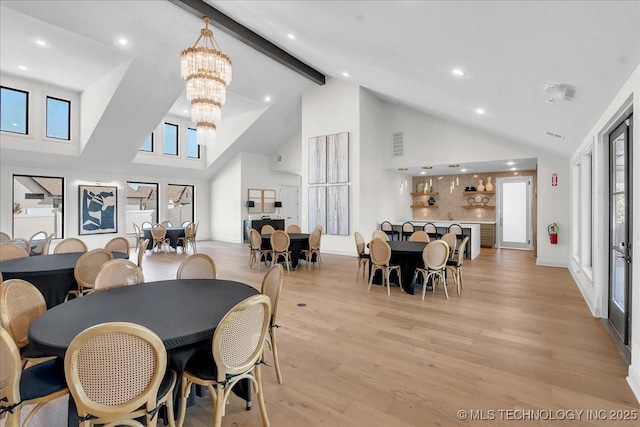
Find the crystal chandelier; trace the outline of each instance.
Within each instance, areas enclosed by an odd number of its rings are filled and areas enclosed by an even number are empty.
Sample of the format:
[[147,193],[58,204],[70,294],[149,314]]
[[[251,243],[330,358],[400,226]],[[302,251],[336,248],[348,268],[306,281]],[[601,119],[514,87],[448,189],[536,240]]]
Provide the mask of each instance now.
[[[205,28],[201,29],[200,34],[194,45],[182,51],[181,56],[181,76],[186,82],[186,95],[191,104],[191,120],[197,124],[197,140],[199,145],[205,145],[215,138],[217,125],[221,118],[221,107],[226,101],[226,86],[230,83],[232,76],[232,66],[230,58],[222,52],[213,37],[213,31],[208,28],[211,18],[203,17]],[[198,46],[201,41],[203,45]]]

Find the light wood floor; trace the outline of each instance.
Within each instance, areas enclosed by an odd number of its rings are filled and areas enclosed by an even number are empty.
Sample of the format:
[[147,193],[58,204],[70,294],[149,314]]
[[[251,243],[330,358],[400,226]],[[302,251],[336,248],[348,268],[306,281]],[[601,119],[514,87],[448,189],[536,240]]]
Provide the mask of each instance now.
[[[278,386],[273,368],[263,367],[267,409],[272,426],[497,426],[639,426],[640,421],[610,421],[612,410],[628,411],[633,416],[640,407],[626,382],[627,369],[599,319],[593,318],[566,268],[537,267],[530,251],[482,249],[481,257],[464,263],[465,290],[458,297],[453,282],[449,285],[450,301],[439,288],[435,294],[428,292],[425,301],[392,288],[390,297],[377,285],[368,293],[364,280],[355,281],[357,258],[325,254],[322,268],[304,266],[286,275],[281,301],[278,336],[284,383]],[[218,276],[259,286],[264,270],[248,269],[248,246],[217,242],[198,242],[198,251],[212,255],[217,262]],[[143,265],[147,281],[172,278],[185,255],[172,253],[147,255]],[[261,426],[259,410],[244,411],[244,403],[234,396],[229,402],[223,426]],[[212,426],[212,410],[209,398],[199,398],[196,406],[187,409],[187,427]],[[64,426],[64,399],[41,415],[42,426]],[[539,415],[545,418],[562,416],[557,410],[585,411],[572,413],[574,420],[514,421],[507,418]],[[484,418],[490,418],[493,409],[495,420],[459,420],[459,411],[484,410]],[[610,418],[602,421],[588,420],[589,409]],[[515,410],[547,410],[552,412],[506,412]]]

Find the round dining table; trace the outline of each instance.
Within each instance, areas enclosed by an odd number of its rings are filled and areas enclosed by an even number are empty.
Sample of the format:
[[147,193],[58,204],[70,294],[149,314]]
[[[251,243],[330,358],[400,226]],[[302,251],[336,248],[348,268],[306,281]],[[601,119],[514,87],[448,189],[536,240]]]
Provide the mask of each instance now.
[[[195,354],[210,351],[213,334],[218,324],[230,309],[243,300],[259,292],[253,287],[236,281],[205,279],[179,279],[145,283],[111,289],[91,294],[72,300],[48,310],[34,321],[29,330],[29,340],[35,348],[42,352],[63,358],[72,339],[82,331],[92,326],[107,322],[131,322],[147,327],[159,336],[167,350],[168,367],[177,372],[179,381],[189,358]],[[250,404],[250,387],[246,382],[243,388],[233,390]],[[70,403],[69,425],[77,425],[73,403]],[[179,410],[179,385],[174,390],[175,412]]]
[[[288,233],[290,240],[289,250],[291,253],[291,268],[295,270],[298,264],[300,257],[302,249],[309,249],[309,242],[308,242],[310,234],[306,233]],[[262,234],[261,236],[262,240],[261,249],[266,250],[271,250],[271,245],[270,240],[271,234]]]
[[[166,233],[166,237],[169,239],[170,245],[176,251],[178,246],[182,246],[182,241],[179,241],[179,238],[185,237],[185,231],[186,227],[165,227]],[[143,234],[145,239],[149,239],[150,243],[148,250],[152,250],[152,245],[153,239],[151,229],[145,228],[147,229],[142,229]]]
[[[0,267],[4,280],[11,279],[23,279],[37,287],[44,297],[48,309],[61,304],[65,299],[69,290],[77,286],[74,274],[74,269],[78,259],[86,252],[73,252],[27,257],[0,262]],[[129,254],[121,252],[113,252],[114,258],[128,258]]]
[[[428,242],[408,241],[400,241],[388,241],[391,251],[390,264],[400,266],[402,278],[402,286],[404,291],[412,295],[415,295],[415,286],[416,284],[413,280],[415,270],[422,265],[422,257],[423,251]],[[373,280],[374,283],[382,283],[382,279],[381,275],[378,271]],[[371,272],[371,267],[369,273]]]

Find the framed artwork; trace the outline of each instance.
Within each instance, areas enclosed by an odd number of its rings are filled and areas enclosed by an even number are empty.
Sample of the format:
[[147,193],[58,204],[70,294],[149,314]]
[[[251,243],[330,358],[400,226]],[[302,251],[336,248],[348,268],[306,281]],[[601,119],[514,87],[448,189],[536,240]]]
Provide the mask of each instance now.
[[263,206],[263,212],[266,213],[274,213],[275,211],[275,205],[276,191],[274,190],[262,190]]
[[335,186],[327,186],[327,234],[340,235],[349,235],[348,218],[349,220],[349,200],[348,185],[339,185]]
[[349,135],[347,131],[343,133],[335,134],[327,136],[327,183],[345,183],[349,182],[349,176],[348,172],[349,166]]
[[79,235],[85,235],[111,233],[117,233],[117,187],[113,186],[97,186],[79,185]]
[[323,230],[327,230],[326,223],[326,191],[327,187],[321,186],[309,187],[308,192],[309,197],[308,200],[308,208],[309,212],[308,217],[308,222],[309,230],[314,230],[319,224]]
[[248,189],[248,201],[254,201],[254,206],[248,208],[248,214],[255,214],[263,212],[262,199],[262,189]]
[[309,138],[309,151],[308,155],[309,167],[309,184],[319,184],[326,183],[326,154],[327,136],[319,136],[317,137]]

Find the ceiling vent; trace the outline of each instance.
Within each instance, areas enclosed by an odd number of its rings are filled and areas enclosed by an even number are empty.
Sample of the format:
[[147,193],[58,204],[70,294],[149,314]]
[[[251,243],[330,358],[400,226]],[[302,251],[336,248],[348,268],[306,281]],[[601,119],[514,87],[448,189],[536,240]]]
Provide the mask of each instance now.
[[575,89],[569,86],[560,84],[546,84],[545,89],[546,103],[553,103],[559,101],[568,100],[572,100],[575,94]]
[[395,133],[393,134],[392,149],[393,157],[399,157],[403,156],[404,144],[404,134],[405,133],[401,132],[399,133]]
[[566,138],[562,135],[550,132],[547,131],[546,134],[553,137],[561,139],[562,139]]

